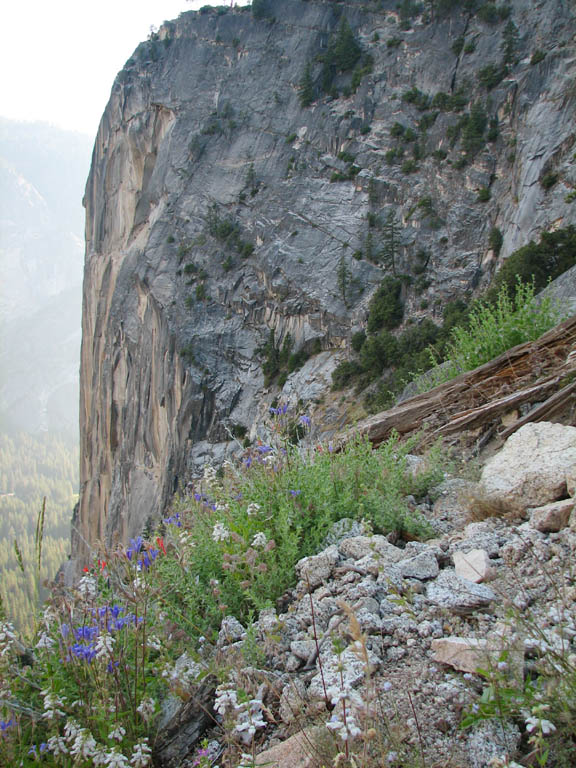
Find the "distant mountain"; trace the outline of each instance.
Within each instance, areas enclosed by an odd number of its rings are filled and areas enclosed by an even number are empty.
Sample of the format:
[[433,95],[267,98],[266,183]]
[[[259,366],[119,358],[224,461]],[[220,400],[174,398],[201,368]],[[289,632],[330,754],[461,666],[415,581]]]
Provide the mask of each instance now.
[[82,134],[64,131],[43,123],[22,123],[0,119],[0,387],[0,424],[4,431],[22,430],[33,433],[42,430],[64,431],[76,437],[78,417],[78,373],[79,359],[84,216],[82,198],[90,160],[91,138]]

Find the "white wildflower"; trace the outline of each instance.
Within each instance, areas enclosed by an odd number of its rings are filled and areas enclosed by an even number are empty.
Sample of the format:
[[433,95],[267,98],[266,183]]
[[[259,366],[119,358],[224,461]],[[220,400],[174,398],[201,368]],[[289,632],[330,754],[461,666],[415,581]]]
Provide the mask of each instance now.
[[216,690],[216,697],[214,705],[214,708],[220,715],[225,716],[230,709],[237,709],[238,705],[236,690],[226,688],[225,685],[220,685]]
[[105,749],[101,748],[97,748],[94,752],[92,758],[92,765],[98,767],[106,766],[108,758],[108,753]]
[[88,759],[92,757],[97,747],[96,742],[91,733],[86,728],[80,728],[75,737],[74,742],[70,750],[70,754],[77,758]]
[[113,749],[107,754],[106,759],[105,765],[109,766],[109,768],[128,768],[129,764],[128,759],[122,754]]
[[120,742],[124,739],[126,732],[125,728],[120,725],[118,725],[109,733],[108,738],[115,741]]
[[266,536],[263,532],[259,532],[254,535],[251,546],[257,549],[265,547],[268,541]]
[[62,755],[68,753],[68,748],[65,739],[61,736],[57,735],[48,739],[48,746],[50,751],[56,756]]
[[218,484],[217,470],[212,466],[208,465],[204,467],[203,478],[209,488],[215,488]]
[[215,507],[215,511],[220,512],[229,512],[230,508],[228,504],[224,503],[216,503]]
[[35,647],[36,649],[40,649],[44,648],[49,649],[55,645],[55,641],[45,632],[42,632],[39,640]]
[[132,756],[129,763],[135,768],[144,768],[150,764],[151,760],[151,750],[148,744],[148,739],[144,738],[141,742],[135,744]]
[[225,541],[230,538],[230,532],[223,523],[219,522],[213,527],[212,537],[215,542]]
[[95,598],[97,593],[97,584],[96,580],[93,576],[89,574],[85,574],[80,580],[78,584],[78,591],[82,597],[88,599]]
[[548,735],[556,731],[556,726],[550,721],[546,719],[542,719],[536,716],[530,716],[525,719],[527,733],[531,733],[537,729],[541,731],[543,735]]
[[16,638],[15,630],[13,624],[10,622],[5,621],[0,623],[0,656],[3,656],[7,654],[15,642]]
[[64,700],[51,692],[48,688],[40,692],[44,700],[44,711],[42,717],[45,719],[52,720],[59,716],[64,716],[65,714],[59,707],[64,706]]
[[146,643],[148,648],[155,650],[162,650],[162,644],[158,637],[154,635],[150,635],[147,639]]
[[137,708],[138,712],[147,723],[154,714],[156,708],[156,704],[155,700],[151,698],[143,699],[142,700]]
[[258,514],[261,509],[261,507],[258,503],[254,502],[253,502],[248,505],[246,512],[248,516],[254,516]]
[[109,658],[112,653],[115,640],[110,634],[102,634],[98,637],[95,648],[96,652],[96,658],[100,659],[104,657],[105,658]]
[[75,739],[80,730],[80,726],[78,722],[74,720],[68,720],[64,727],[64,735],[67,741],[69,742]]

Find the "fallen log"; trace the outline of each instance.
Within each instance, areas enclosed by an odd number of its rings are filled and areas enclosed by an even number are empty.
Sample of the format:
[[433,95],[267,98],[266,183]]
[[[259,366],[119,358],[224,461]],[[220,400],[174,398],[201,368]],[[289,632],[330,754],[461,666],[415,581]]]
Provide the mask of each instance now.
[[[348,430],[342,437],[343,442],[358,434],[366,436],[376,447],[394,432],[404,437],[420,431],[423,444],[436,436],[468,429],[488,428],[506,412],[521,405],[526,406],[541,401],[544,397],[547,403],[559,388],[558,399],[548,405],[555,409],[575,391],[566,389],[566,377],[576,371],[576,314],[532,342],[520,344],[481,366],[373,416],[361,422],[352,430]],[[524,418],[529,422],[543,418],[550,410],[543,405]]]

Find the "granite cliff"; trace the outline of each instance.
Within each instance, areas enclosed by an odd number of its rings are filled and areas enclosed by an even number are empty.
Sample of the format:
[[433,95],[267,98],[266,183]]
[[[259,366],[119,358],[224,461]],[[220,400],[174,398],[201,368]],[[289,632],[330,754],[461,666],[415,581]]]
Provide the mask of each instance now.
[[[486,286],[501,260],[542,232],[574,223],[574,107],[576,102],[573,4],[563,0],[517,0],[476,13],[447,2],[445,12],[398,12],[395,1],[372,3],[265,0],[253,15],[248,9],[208,9],[183,14],[139,46],[117,78],[99,128],[85,198],[87,216],[81,373],[81,498],[74,522],[73,553],[82,561],[91,542],[124,539],[158,517],[174,491],[209,458],[223,459],[234,446],[231,435],[254,431],[275,397],[294,406],[300,399],[318,410],[327,429],[343,426],[347,407],[326,397],[333,368],[345,356],[352,334],[365,324],[369,299],[389,271],[413,277],[404,281],[405,321],[440,318],[446,300],[469,295]],[[262,365],[284,345],[304,366],[266,383]],[[386,232],[377,222],[394,220],[399,239],[391,258],[384,258]],[[496,228],[503,236],[495,251],[489,234]]]

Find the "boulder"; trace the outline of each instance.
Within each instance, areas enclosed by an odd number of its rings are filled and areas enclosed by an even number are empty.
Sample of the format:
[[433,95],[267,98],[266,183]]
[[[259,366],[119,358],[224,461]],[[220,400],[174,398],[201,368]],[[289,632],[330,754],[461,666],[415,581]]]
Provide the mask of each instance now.
[[273,766],[273,768],[313,768],[317,763],[314,745],[324,729],[316,727],[299,732],[282,742],[268,749],[256,756],[255,766]]
[[295,569],[300,580],[304,583],[307,588],[312,589],[316,588],[329,579],[336,564],[339,558],[339,554],[338,549],[335,545],[331,545],[319,554],[301,559],[296,565]]
[[480,667],[486,668],[489,654],[494,661],[494,650],[491,655],[487,640],[482,638],[467,638],[450,636],[432,640],[431,646],[434,661],[448,665],[459,671],[474,673]]
[[566,527],[569,523],[571,514],[575,507],[574,499],[570,498],[555,502],[539,507],[529,509],[530,517],[530,525],[537,530],[544,533],[557,532]]
[[474,583],[458,576],[453,569],[444,569],[437,578],[428,584],[426,594],[429,601],[449,610],[453,613],[462,615],[472,613],[477,610],[487,608],[492,601],[496,600],[496,596],[493,591],[484,585]]
[[572,475],[576,462],[576,428],[548,422],[526,424],[509,437],[501,451],[486,463],[482,473],[480,484],[482,490],[488,500],[503,500],[511,512],[524,513],[528,507],[540,506],[565,497],[567,492],[567,478]]
[[415,556],[400,561],[396,567],[400,573],[404,578],[414,578],[420,580],[425,580],[435,578],[439,572],[439,567],[437,559],[431,552],[422,552]]
[[391,544],[384,536],[378,535],[372,536],[358,536],[344,539],[339,545],[339,552],[346,558],[359,560],[367,556],[374,557],[381,560],[383,564],[397,562],[402,559],[404,555],[402,550]]
[[475,583],[480,583],[489,579],[492,574],[488,553],[482,549],[474,549],[467,552],[462,552],[458,551],[454,552],[453,557],[456,575],[462,578]]

